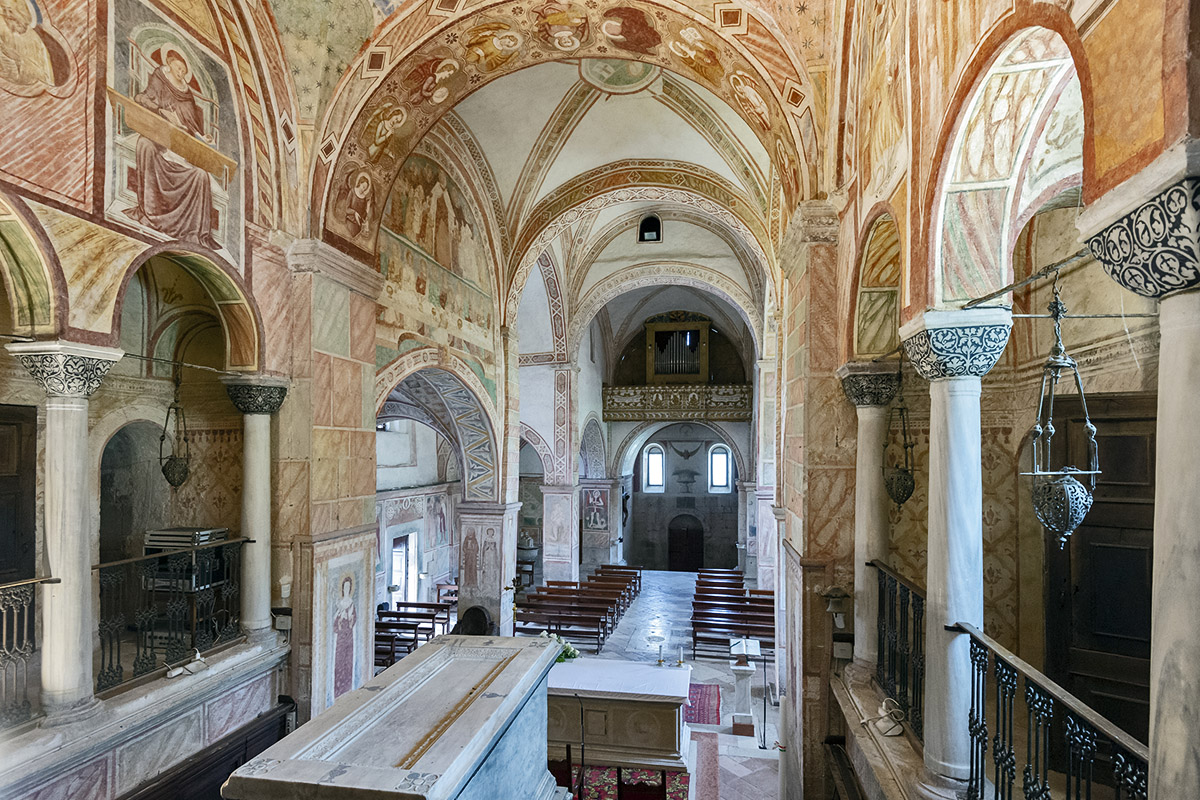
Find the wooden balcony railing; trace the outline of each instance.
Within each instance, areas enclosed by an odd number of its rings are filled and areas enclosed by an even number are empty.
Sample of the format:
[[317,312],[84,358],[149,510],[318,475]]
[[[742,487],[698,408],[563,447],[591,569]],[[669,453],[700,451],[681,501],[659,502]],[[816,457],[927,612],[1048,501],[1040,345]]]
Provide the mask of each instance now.
[[662,385],[607,387],[603,389],[603,416],[605,421],[682,420],[751,421],[753,413],[753,387],[749,384],[674,384]]

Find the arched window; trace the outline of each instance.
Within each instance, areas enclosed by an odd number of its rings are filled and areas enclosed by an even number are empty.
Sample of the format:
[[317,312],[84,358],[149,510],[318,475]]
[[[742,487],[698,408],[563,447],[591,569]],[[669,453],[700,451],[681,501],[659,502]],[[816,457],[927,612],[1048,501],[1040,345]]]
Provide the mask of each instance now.
[[638,229],[638,243],[651,242],[660,242],[662,239],[662,232],[661,221],[657,215],[651,214],[645,217],[640,221]]
[[651,493],[662,493],[665,489],[665,452],[662,446],[657,444],[651,444],[645,450],[643,456],[643,491]]
[[710,448],[708,456],[709,468],[709,493],[730,493],[732,486],[732,460],[729,448],[721,443]]

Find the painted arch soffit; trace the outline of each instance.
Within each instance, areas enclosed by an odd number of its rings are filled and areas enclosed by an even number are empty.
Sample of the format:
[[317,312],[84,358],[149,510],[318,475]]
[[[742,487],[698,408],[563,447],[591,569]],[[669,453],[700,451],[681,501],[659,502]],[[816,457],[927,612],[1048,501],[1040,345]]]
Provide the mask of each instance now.
[[[563,231],[570,231],[578,222],[592,220],[596,213],[612,206],[627,203],[652,203],[657,206],[670,205],[686,207],[698,216],[717,221],[735,234],[766,272],[771,262],[757,239],[743,221],[723,206],[707,197],[686,189],[636,186],[612,190],[588,199],[576,206],[568,208],[548,220],[524,250],[514,255],[515,270],[510,278],[505,305],[505,320],[515,320],[527,276],[541,257]],[[722,284],[727,284],[741,296],[745,296],[745,291],[723,276],[719,276]],[[748,299],[739,308],[753,309],[757,317],[757,304]],[[769,305],[775,289],[772,281],[767,280]],[[748,316],[747,321],[755,332],[756,338],[761,328],[752,325]],[[701,270],[707,276],[710,270]]]
[[575,353],[580,346],[583,335],[592,320],[607,303],[621,295],[636,289],[660,286],[667,282],[677,286],[689,287],[709,293],[729,303],[740,315],[750,331],[754,346],[758,351],[763,329],[762,313],[745,290],[721,273],[697,265],[680,262],[648,262],[628,267],[613,274],[594,286],[572,310],[568,332],[568,353]]
[[[364,47],[339,84],[318,138],[313,180],[313,208],[320,210],[325,238],[365,253],[374,251],[383,206],[403,162],[419,140],[455,103],[493,80],[535,64],[567,58],[620,58],[654,64],[695,80],[716,94],[744,119],[779,164],[792,171],[786,206],[790,208],[806,192],[811,154],[802,157],[800,129],[804,116],[812,117],[810,82],[786,45],[765,24],[743,9],[714,10],[708,5],[698,12],[683,4],[626,0],[628,6],[592,8],[571,3],[567,25],[551,24],[546,5],[529,7],[518,0],[504,0],[465,10],[439,11],[439,3],[415,5],[393,15]],[[390,104],[390,114],[380,110]]]

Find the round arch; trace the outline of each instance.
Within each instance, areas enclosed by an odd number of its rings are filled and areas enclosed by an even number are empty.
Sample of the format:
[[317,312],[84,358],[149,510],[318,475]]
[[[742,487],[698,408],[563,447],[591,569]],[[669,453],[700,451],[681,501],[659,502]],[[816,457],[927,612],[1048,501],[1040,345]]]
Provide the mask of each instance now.
[[[788,168],[798,180],[785,183],[785,208],[792,208],[800,196],[809,196],[816,163],[812,81],[779,35],[774,21],[742,7],[718,16],[735,26],[726,32],[702,3],[690,14],[676,6],[641,0],[633,11],[647,35],[641,46],[630,46],[620,34],[612,39],[603,27],[604,11],[587,10],[587,29],[573,39],[568,53],[555,43],[540,42],[537,13],[527,12],[519,0],[488,1],[446,14],[415,4],[393,14],[363,47],[337,85],[316,140],[317,157],[312,173],[312,208],[317,210],[322,238],[359,251],[373,252],[382,208],[406,155],[457,102],[494,80],[532,65],[559,58],[620,58],[645,62],[694,78],[725,101],[750,126],[781,169]],[[393,87],[398,78],[422,64],[452,64],[438,74],[438,99],[420,97],[399,123]],[[388,137],[394,144],[394,158],[370,160],[360,158],[358,142],[375,140],[380,118],[388,116]],[[353,191],[373,199],[364,223],[350,225],[344,212]],[[705,68],[702,61],[718,59],[717,41],[725,46],[721,69]],[[755,37],[730,35],[744,30],[755,16]]]
[[601,479],[606,477],[607,458],[605,437],[601,429],[599,421],[593,412],[585,424],[580,441],[580,478],[595,479]]
[[479,379],[461,359],[432,347],[424,347],[402,355],[378,373],[375,382],[377,416],[393,396],[399,401],[398,406],[415,407],[415,414],[398,407],[396,416],[408,416],[440,430],[456,447],[459,455],[465,500],[498,503],[503,487],[500,479],[501,453],[495,433],[494,412]]
[[[1016,201],[1025,164],[1056,105],[1064,83],[1073,77],[1079,96],[1081,121],[1075,171],[1085,200],[1093,192],[1094,154],[1091,76],[1081,38],[1069,15],[1047,3],[1036,3],[1002,18],[989,32],[966,68],[947,110],[933,155],[933,165],[925,192],[927,213],[921,245],[929,266],[924,281],[914,282],[912,305],[936,307],[998,288],[1011,280],[1011,230],[1021,212]],[[998,96],[998,69],[1038,68],[1043,65],[1052,72],[1046,81],[1026,81],[1023,85],[1033,88],[1027,96]],[[1009,112],[992,118],[985,112],[991,103],[1003,101],[1012,109],[1026,108],[1023,118],[1008,133],[1008,144],[991,142],[984,151],[976,143],[993,132],[987,126],[1009,124],[1019,112]],[[1003,174],[991,181],[988,173],[969,164],[964,156],[977,158],[983,152]],[[1004,219],[995,226],[981,228],[959,225],[959,219]],[[1010,89],[1018,81],[1008,81],[1006,88]]]
[[898,227],[890,208],[877,208],[864,228],[850,287],[850,325],[847,331],[848,351],[853,359],[880,356],[892,350],[900,342],[898,338],[903,250]]
[[667,279],[675,285],[691,287],[714,295],[729,303],[740,315],[750,331],[752,343],[756,354],[761,350],[762,319],[757,307],[743,289],[725,276],[703,267],[683,262],[648,262],[628,267],[613,274],[593,287],[573,311],[567,337],[568,354],[574,354],[578,349],[590,322],[608,302],[629,291],[647,286],[659,286]]
[[14,329],[32,336],[46,336],[61,333],[67,318],[68,294],[56,253],[35,215],[19,198],[0,193],[0,289],[7,297],[13,318],[11,322]]
[[511,275],[504,307],[504,320],[515,320],[526,281],[541,256],[560,235],[582,219],[616,205],[632,202],[647,201],[659,204],[688,207],[694,214],[716,221],[728,229],[750,250],[750,255],[758,260],[759,271],[765,278],[768,306],[775,296],[774,271],[763,244],[741,219],[708,197],[687,189],[639,186],[604,191],[562,212],[545,223],[523,251],[517,251],[514,262],[517,266]]
[[648,442],[661,430],[672,425],[687,423],[705,427],[714,432],[731,451],[739,479],[743,481],[749,480],[753,477],[746,469],[746,462],[733,437],[718,423],[709,421],[687,420],[669,420],[665,421],[645,421],[629,432],[614,452],[610,465],[610,474],[617,476],[627,475],[632,473],[637,455]]
[[543,469],[543,476],[552,474],[554,469],[554,455],[550,446],[539,433],[523,421],[520,425],[520,441],[529,445],[538,457]]
[[239,273],[226,261],[210,251],[177,242],[170,242],[151,247],[139,254],[126,269],[120,284],[110,320],[111,341],[114,345],[120,341],[122,311],[130,283],[140,268],[153,258],[164,259],[191,275],[202,286],[217,309],[225,343],[225,368],[232,371],[253,372],[262,369],[263,330],[261,314]]

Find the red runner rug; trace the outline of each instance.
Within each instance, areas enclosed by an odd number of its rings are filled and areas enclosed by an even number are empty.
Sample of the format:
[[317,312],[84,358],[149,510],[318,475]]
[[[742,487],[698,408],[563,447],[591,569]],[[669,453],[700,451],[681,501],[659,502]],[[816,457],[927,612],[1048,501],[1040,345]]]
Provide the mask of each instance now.
[[720,800],[719,738],[715,732],[692,731],[692,738],[697,744],[695,771],[692,780],[694,787],[692,795],[693,800]]
[[720,686],[713,684],[701,684],[691,683],[689,687],[689,704],[685,711],[685,721],[689,723],[712,725],[719,725],[721,721],[720,710]]

